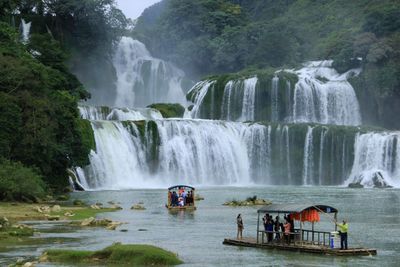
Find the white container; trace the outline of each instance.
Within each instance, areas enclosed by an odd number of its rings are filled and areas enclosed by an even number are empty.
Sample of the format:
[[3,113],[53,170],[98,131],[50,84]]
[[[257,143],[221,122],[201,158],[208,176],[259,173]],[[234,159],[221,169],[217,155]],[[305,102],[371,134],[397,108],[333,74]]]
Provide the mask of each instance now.
[[330,248],[340,248],[340,236],[339,232],[335,231],[330,233]]

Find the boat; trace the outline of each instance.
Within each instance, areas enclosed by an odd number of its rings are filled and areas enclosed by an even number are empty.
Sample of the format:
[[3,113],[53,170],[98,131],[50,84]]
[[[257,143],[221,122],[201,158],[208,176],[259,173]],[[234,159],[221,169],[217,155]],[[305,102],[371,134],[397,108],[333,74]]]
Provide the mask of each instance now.
[[[377,250],[361,247],[350,247],[347,249],[340,249],[339,233],[337,231],[337,226],[336,222],[338,210],[333,207],[325,205],[293,203],[294,204],[273,204],[264,206],[257,211],[258,215],[257,224],[257,231],[255,237],[234,238],[228,238],[224,239],[223,244],[228,245],[248,247],[253,247],[265,249],[274,249],[299,252],[341,256],[371,256],[377,254]],[[263,214],[269,215],[274,214],[273,219],[275,220],[276,216],[282,215],[290,220],[293,226],[283,239],[284,233],[280,231],[265,231],[264,227],[260,227],[260,216]],[[314,224],[320,220],[320,215],[329,216],[330,220],[336,224],[333,232],[319,231],[314,230]],[[311,229],[304,229],[304,222],[311,222]],[[350,235],[350,242],[356,243],[356,239]],[[276,238],[277,234],[282,238]],[[296,222],[298,227],[296,228]]]
[[166,206],[170,211],[181,210],[196,210],[195,201],[195,188],[191,186],[187,185],[175,185],[168,188],[168,198]]

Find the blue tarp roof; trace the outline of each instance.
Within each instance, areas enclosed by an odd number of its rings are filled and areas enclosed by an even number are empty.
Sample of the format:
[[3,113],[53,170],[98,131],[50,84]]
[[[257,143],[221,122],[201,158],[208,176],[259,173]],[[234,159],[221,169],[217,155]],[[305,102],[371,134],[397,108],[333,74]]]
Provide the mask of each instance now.
[[335,208],[327,205],[314,204],[310,203],[301,204],[297,203],[290,203],[286,204],[272,204],[261,207],[263,208],[258,209],[258,213],[295,213],[301,212],[304,210],[310,209],[315,208],[313,209],[321,210],[326,213],[334,213],[339,211]]

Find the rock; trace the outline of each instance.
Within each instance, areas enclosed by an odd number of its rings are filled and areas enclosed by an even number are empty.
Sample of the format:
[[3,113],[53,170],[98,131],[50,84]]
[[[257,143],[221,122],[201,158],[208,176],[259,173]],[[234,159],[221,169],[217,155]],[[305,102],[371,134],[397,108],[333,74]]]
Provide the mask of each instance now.
[[60,216],[58,215],[48,215],[47,218],[49,221],[56,221],[60,220]]
[[131,208],[131,210],[145,210],[146,209],[143,205],[139,204],[134,204]]
[[84,219],[81,223],[80,225],[83,226],[88,226],[92,225],[95,221],[95,218],[93,217],[89,217],[91,218]]
[[36,265],[32,262],[27,262],[23,265],[21,266],[23,267],[33,267]]
[[115,230],[116,228],[117,227],[123,223],[120,222],[113,221],[107,225],[106,228],[108,230]]
[[381,172],[377,171],[379,172],[374,173],[374,175],[372,179],[373,186],[377,188],[389,188],[393,186],[388,185],[383,176]]
[[99,206],[103,206],[103,204],[99,202],[98,201],[95,205]]
[[363,188],[364,186],[360,183],[354,182],[356,183],[351,183],[347,186],[350,188]]
[[197,194],[196,196],[195,194],[194,200],[197,201],[204,200],[204,197]]
[[52,212],[61,212],[61,207],[58,205],[54,205],[51,209]]
[[121,210],[124,209],[120,206],[115,204],[113,206],[112,204],[110,208],[113,209]]
[[82,200],[78,199],[76,199],[73,201],[73,205],[78,206],[84,206],[85,204]]
[[126,229],[121,229],[120,232],[128,232],[128,230]]
[[47,252],[44,252],[39,258],[39,262],[41,263],[48,262],[48,257]]
[[258,199],[255,197],[251,197],[253,198],[249,198],[243,201],[239,201],[235,200],[225,202],[223,205],[230,206],[255,206],[264,205],[268,205],[272,204],[272,202],[268,200],[262,199]]
[[98,210],[102,208],[98,206],[99,205],[94,204],[90,206],[92,209],[95,209]]
[[71,212],[68,212],[64,213],[64,216],[68,217],[72,217],[76,215],[75,214]]
[[117,204],[113,201],[108,201],[107,203],[111,205],[114,205]]
[[1,217],[0,220],[0,226],[3,228],[8,227],[10,225],[9,220],[5,217]]
[[99,219],[97,220],[93,223],[97,226],[107,226],[113,222],[112,220],[108,219]]
[[146,229],[141,229],[143,228],[139,229],[137,230],[139,231],[149,231]]

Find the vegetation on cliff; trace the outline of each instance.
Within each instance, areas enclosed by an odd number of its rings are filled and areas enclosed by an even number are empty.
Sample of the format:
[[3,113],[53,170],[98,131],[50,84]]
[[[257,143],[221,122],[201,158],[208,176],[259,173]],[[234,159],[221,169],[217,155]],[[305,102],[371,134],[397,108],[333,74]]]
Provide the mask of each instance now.
[[192,76],[197,77],[212,74],[237,72],[246,69],[259,69],[273,67],[292,67],[309,60],[333,59],[335,68],[341,72],[356,67],[362,67],[363,71],[359,77],[353,81],[358,96],[365,123],[390,128],[400,128],[400,122],[392,118],[391,114],[400,110],[400,2],[391,0],[355,1],[336,0],[332,1],[290,0],[284,1],[262,0],[203,0],[195,1],[165,0],[143,12],[134,30],[133,35],[143,41],[154,55],[172,61]]
[[[78,100],[87,99],[89,95],[81,83],[73,73],[77,66],[83,66],[78,61],[82,60],[86,61],[95,53],[111,53],[113,42],[124,30],[127,22],[121,11],[115,8],[114,1],[87,0],[83,1],[3,1],[0,5],[0,121],[0,163],[12,171],[10,176],[3,175],[0,182],[0,199],[12,199],[21,200],[41,197],[48,188],[59,190],[68,184],[67,167],[88,164],[88,152],[95,147],[93,133],[89,123],[80,119],[77,104]],[[22,19],[32,22],[31,33],[28,42],[21,43],[18,28]],[[21,187],[16,192],[15,187]]]

